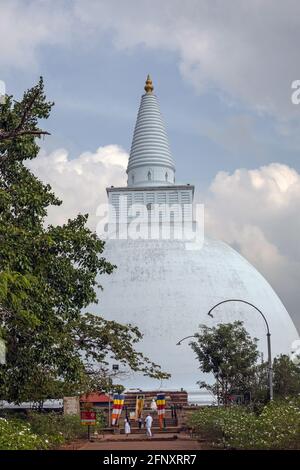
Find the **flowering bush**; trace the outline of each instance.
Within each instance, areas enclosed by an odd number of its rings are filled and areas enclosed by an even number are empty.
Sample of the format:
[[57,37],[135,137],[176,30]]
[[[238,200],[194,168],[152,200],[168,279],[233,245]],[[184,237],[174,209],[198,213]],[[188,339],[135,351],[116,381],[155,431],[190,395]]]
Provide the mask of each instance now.
[[258,422],[258,432],[260,432],[260,437],[256,431],[255,438],[253,441],[254,447],[261,448],[295,449],[300,449],[300,400],[299,399],[286,399],[280,402],[273,402],[266,406],[257,420]]
[[27,450],[46,449],[50,447],[50,442],[45,435],[45,437],[39,436],[32,432],[30,425],[26,423],[16,419],[8,419],[0,417],[0,450]]
[[229,407],[207,407],[193,413],[189,419],[189,425],[194,429],[195,433],[205,437],[213,441],[222,441],[225,445],[227,440],[225,434],[226,429],[226,435],[232,425],[232,428],[238,424],[245,423],[251,416],[247,409],[239,406],[231,406]]
[[217,408],[206,408],[193,413],[190,419],[190,424],[194,429],[197,434],[206,436],[213,441],[223,442],[224,446],[242,449],[300,449],[300,399],[287,399],[283,401],[270,403],[264,407],[262,412],[258,416],[246,408],[239,406],[233,406]]
[[[41,413],[33,412],[25,419],[6,417],[0,417],[0,450],[24,450],[51,449],[56,448],[67,441],[71,441],[77,438],[85,437],[87,433],[86,427],[81,425],[80,416],[65,416],[55,412],[49,413]],[[104,425],[103,416],[101,413],[97,413],[97,431],[101,430]]]

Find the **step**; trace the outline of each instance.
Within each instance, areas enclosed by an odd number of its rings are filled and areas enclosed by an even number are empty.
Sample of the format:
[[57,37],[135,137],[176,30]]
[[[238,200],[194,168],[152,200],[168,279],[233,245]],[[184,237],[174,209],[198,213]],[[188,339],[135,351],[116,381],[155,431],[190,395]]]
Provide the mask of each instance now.
[[104,440],[101,436],[97,437],[93,437],[91,438],[91,442],[95,441],[100,440],[103,442],[137,442],[150,441],[148,440],[155,441],[161,441],[159,442],[172,441],[178,439],[178,435],[168,436],[164,437],[154,436],[150,439],[145,436],[141,436],[137,435],[136,437],[128,437],[124,436],[110,437],[112,438],[106,437]]
[[[166,418],[165,421],[166,424],[169,425],[177,425],[175,424],[179,421],[178,420],[170,418]],[[154,418],[152,422],[152,426],[160,425],[159,424],[159,420],[156,418]],[[130,422],[131,426],[136,425],[138,425],[138,422],[135,420],[130,420]],[[124,420],[122,418],[119,422],[123,424]]]
[[[153,427],[155,428],[151,428],[152,434],[157,434],[176,433],[180,433],[181,429],[181,427],[168,427],[163,429],[157,428]],[[146,430],[147,429],[131,428],[131,434],[146,434]],[[120,434],[125,434],[125,432],[123,428],[121,431],[120,429]]]

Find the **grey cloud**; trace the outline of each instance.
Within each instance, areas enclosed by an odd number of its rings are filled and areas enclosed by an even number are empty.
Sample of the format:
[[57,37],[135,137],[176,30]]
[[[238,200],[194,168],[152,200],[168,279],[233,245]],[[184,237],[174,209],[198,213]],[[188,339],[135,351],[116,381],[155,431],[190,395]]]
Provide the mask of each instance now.
[[299,246],[300,226],[299,216],[300,208],[300,174],[286,165],[274,163],[255,170],[238,169],[232,174],[222,172],[217,175],[211,185],[206,200],[206,227],[209,234],[225,241],[233,246],[252,263],[256,266],[269,281],[280,296],[293,317],[296,323],[300,328],[300,316],[298,311],[299,299],[300,265],[300,250]]
[[80,43],[89,42],[108,31],[112,33],[115,46],[121,49],[129,49],[141,45],[159,50],[163,49],[177,52],[179,66],[182,74],[199,92],[213,88],[226,99],[240,102],[260,113],[271,113],[279,119],[286,117],[299,118],[300,108],[291,103],[291,81],[300,78],[298,46],[300,39],[300,3],[295,0],[276,2],[270,0],[234,1],[190,0],[186,3],[176,0],[152,1],[150,6],[147,0],[118,1],[78,0],[71,3],[46,0],[40,3],[36,0],[20,1],[15,0],[1,2],[0,31],[0,63],[15,66],[31,65],[37,58],[42,45],[76,46]]

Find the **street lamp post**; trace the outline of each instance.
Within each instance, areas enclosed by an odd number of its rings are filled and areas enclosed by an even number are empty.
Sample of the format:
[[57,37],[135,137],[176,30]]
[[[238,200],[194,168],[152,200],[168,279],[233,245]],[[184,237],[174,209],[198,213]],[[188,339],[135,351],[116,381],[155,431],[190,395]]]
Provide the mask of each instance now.
[[261,315],[266,325],[267,331],[267,339],[268,361],[268,377],[269,397],[270,401],[273,400],[273,370],[272,366],[271,343],[271,335],[266,317],[265,316],[260,309],[259,309],[254,305],[250,302],[239,299],[228,299],[218,303],[211,308],[208,313],[209,316],[213,318],[213,316],[211,312],[217,307],[225,303],[232,302],[240,302],[248,305],[252,307],[258,311]]

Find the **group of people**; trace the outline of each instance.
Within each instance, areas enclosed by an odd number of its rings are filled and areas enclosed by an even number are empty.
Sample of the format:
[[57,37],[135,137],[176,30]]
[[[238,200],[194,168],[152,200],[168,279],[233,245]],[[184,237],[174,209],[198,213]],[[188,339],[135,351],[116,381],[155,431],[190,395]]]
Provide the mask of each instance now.
[[[151,430],[153,419],[149,412],[144,421],[146,432],[147,437],[151,438],[152,436],[152,432]],[[131,428],[129,419],[126,416],[124,423],[124,428],[126,436],[128,436],[131,432]],[[143,424],[143,420],[140,416],[138,420],[139,426],[140,430],[141,429]]]

